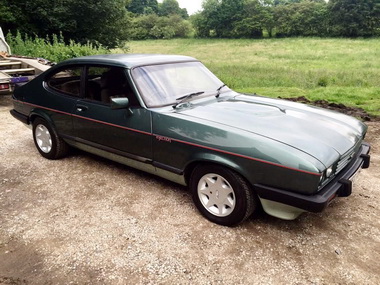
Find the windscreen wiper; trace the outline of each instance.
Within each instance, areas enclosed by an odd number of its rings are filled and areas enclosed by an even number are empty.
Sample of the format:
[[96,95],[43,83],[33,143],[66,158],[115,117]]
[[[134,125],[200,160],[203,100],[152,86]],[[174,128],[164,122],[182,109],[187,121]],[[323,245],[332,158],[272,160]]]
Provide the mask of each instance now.
[[220,95],[220,92],[222,88],[226,86],[226,84],[221,85],[217,90],[216,89],[217,93],[215,96],[217,99]]
[[176,99],[176,100],[180,100],[180,101],[176,103],[173,107],[175,109],[178,105],[195,96],[201,95],[202,94],[206,92],[202,91],[198,91],[200,92],[195,92],[184,95],[177,98]]

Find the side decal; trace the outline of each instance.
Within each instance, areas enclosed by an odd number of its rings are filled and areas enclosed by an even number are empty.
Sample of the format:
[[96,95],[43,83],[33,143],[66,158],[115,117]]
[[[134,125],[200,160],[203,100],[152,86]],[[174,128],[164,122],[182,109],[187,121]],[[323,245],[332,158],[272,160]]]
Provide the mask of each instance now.
[[171,138],[158,135],[154,135],[155,137],[158,141],[162,141],[171,143],[172,141],[172,139]]

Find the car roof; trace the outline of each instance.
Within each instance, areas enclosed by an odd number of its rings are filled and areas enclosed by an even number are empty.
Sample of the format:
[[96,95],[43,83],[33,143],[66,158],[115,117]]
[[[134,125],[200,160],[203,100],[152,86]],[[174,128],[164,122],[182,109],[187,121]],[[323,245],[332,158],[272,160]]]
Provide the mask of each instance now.
[[159,64],[168,63],[180,62],[197,61],[195,58],[187,56],[177,55],[150,54],[149,54],[107,54],[103,55],[96,55],[79,57],[63,61],[58,65],[77,64],[104,64],[122,67],[131,68],[139,66]]

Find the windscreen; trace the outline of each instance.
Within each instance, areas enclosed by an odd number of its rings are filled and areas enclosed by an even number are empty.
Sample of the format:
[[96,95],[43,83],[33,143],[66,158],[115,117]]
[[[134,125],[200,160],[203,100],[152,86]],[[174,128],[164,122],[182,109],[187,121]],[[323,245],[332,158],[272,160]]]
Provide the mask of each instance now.
[[181,63],[175,63],[155,65],[138,67],[132,70],[132,76],[147,107],[155,107],[168,105],[176,103],[176,99],[188,94],[196,92],[202,92],[206,95],[216,94],[217,90],[223,83],[200,62],[183,62]]

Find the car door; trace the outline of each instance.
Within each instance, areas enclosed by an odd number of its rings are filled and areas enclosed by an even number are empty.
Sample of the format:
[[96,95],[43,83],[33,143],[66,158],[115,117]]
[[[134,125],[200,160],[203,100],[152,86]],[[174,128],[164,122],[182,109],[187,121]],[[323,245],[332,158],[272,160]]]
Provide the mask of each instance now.
[[[151,161],[152,154],[151,115],[149,111],[139,105],[134,93],[130,89],[124,69],[105,66],[87,66],[85,73],[85,96],[79,100],[77,102],[73,112],[73,123],[77,141],[81,143],[112,153],[141,161]],[[118,109],[112,109],[110,102],[113,97],[128,97],[130,101],[130,108]]]
[[66,138],[71,138],[74,134],[71,114],[75,106],[77,101],[81,98],[83,90],[82,86],[83,66],[79,65],[75,65],[71,66],[65,66],[61,68],[53,70],[48,74],[44,80],[44,90],[42,96],[37,96],[31,97],[35,100],[32,103],[37,106],[43,106],[44,111],[51,119],[59,135]]

